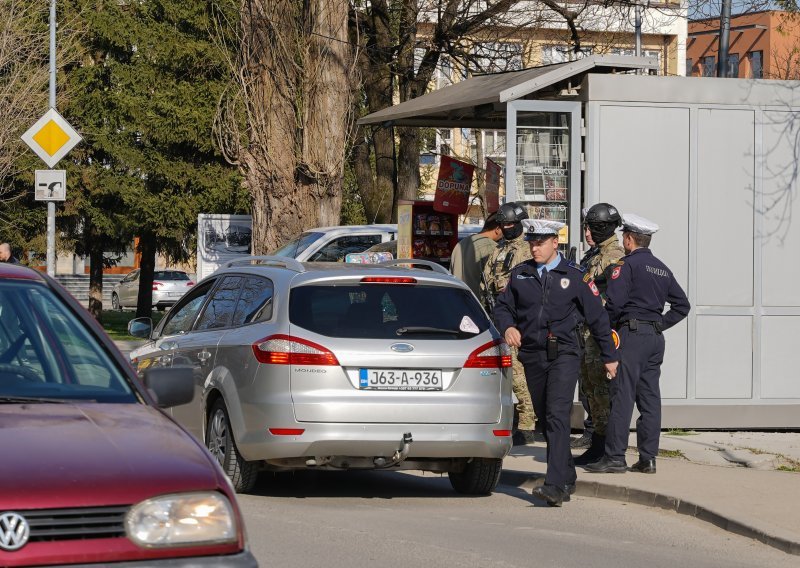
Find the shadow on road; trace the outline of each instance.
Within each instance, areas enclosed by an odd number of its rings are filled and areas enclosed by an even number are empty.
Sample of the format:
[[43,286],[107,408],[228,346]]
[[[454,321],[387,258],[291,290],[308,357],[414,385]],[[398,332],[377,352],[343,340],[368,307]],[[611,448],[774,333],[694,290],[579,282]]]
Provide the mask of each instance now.
[[255,495],[286,498],[354,497],[368,499],[416,498],[446,497],[451,498],[463,497],[453,490],[446,475],[379,471],[304,471],[291,472],[263,472],[259,477],[257,485],[251,493]]

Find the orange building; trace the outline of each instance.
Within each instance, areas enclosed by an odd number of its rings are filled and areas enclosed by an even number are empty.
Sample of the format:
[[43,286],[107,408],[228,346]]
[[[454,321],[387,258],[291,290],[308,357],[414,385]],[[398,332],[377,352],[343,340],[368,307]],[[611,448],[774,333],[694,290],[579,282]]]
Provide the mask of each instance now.
[[[800,79],[800,15],[781,11],[763,11],[731,16],[728,77],[782,79]],[[687,76],[717,76],[719,41],[719,17],[690,21],[688,25],[687,56],[686,64]]]

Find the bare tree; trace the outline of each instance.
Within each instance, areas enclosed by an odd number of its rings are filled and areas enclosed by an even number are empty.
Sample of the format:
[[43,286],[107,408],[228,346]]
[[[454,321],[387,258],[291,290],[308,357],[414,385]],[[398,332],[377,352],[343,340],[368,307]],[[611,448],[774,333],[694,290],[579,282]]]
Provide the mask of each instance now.
[[0,0],[0,146],[3,150],[0,154],[0,201],[12,198],[8,185],[16,171],[20,155],[28,150],[19,137],[46,110],[48,73],[48,38],[46,25],[48,9],[47,2],[33,2],[21,0]]
[[235,84],[221,103],[215,128],[220,145],[228,160],[239,167],[252,198],[253,230],[253,253],[263,254],[280,244],[293,234],[313,226],[338,223],[340,212],[345,155],[352,117],[352,95],[354,87],[354,47],[348,40],[348,3],[343,0],[241,0],[238,44],[229,47]]
[[[358,61],[363,79],[364,99],[359,101],[361,113],[374,112],[392,105],[395,100],[404,102],[425,94],[443,64],[463,77],[471,74],[519,69],[528,60],[529,39],[535,33],[539,39],[552,37],[552,43],[564,46],[570,60],[580,57],[586,37],[600,53],[631,42],[633,0],[602,2],[594,0],[565,1],[561,0],[350,0],[351,41],[358,42],[360,49]],[[352,158],[367,215],[370,220],[390,221],[393,204],[399,199],[416,199],[420,184],[419,161],[420,129],[387,125],[379,125],[359,130]],[[677,19],[681,14],[680,4],[648,4],[651,13],[661,12]]]

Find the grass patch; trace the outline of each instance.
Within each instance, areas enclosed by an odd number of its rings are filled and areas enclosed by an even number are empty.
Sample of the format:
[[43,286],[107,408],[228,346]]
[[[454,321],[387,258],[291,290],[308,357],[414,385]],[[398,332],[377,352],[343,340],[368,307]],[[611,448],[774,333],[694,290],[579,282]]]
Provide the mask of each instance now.
[[[135,318],[135,310],[125,311],[103,310],[102,315],[102,323],[105,330],[112,339],[117,340],[133,340],[137,339],[127,333],[127,326],[129,321]],[[160,312],[156,311],[150,315],[156,325],[164,315],[164,312]]]
[[800,464],[799,464],[791,466],[783,465],[782,465],[777,468],[778,471],[785,471],[789,472],[800,473]]
[[660,449],[658,453],[658,457],[671,458],[685,458],[683,452],[679,450],[668,450]]
[[697,433],[693,431],[686,430],[679,428],[671,428],[667,430],[665,435],[674,436],[690,436],[697,435]]

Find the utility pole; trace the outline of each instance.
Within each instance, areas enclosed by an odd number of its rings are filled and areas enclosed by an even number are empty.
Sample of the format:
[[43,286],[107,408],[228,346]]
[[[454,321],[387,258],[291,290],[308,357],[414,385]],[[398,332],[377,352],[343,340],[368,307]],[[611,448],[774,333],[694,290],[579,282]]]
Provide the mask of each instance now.
[[731,0],[722,0],[720,19],[720,27],[718,57],[718,77],[728,77],[728,72],[729,39],[730,33],[731,5]]
[[[635,7],[635,57],[642,57],[642,14],[643,8],[639,0],[636,0]],[[635,74],[642,74],[642,69],[637,69]]]
[[[49,107],[56,110],[56,0],[51,0],[50,11],[50,51],[49,68],[50,72],[49,85]],[[47,274],[51,276],[55,275],[55,201],[48,201],[47,206],[47,239],[46,266]]]

